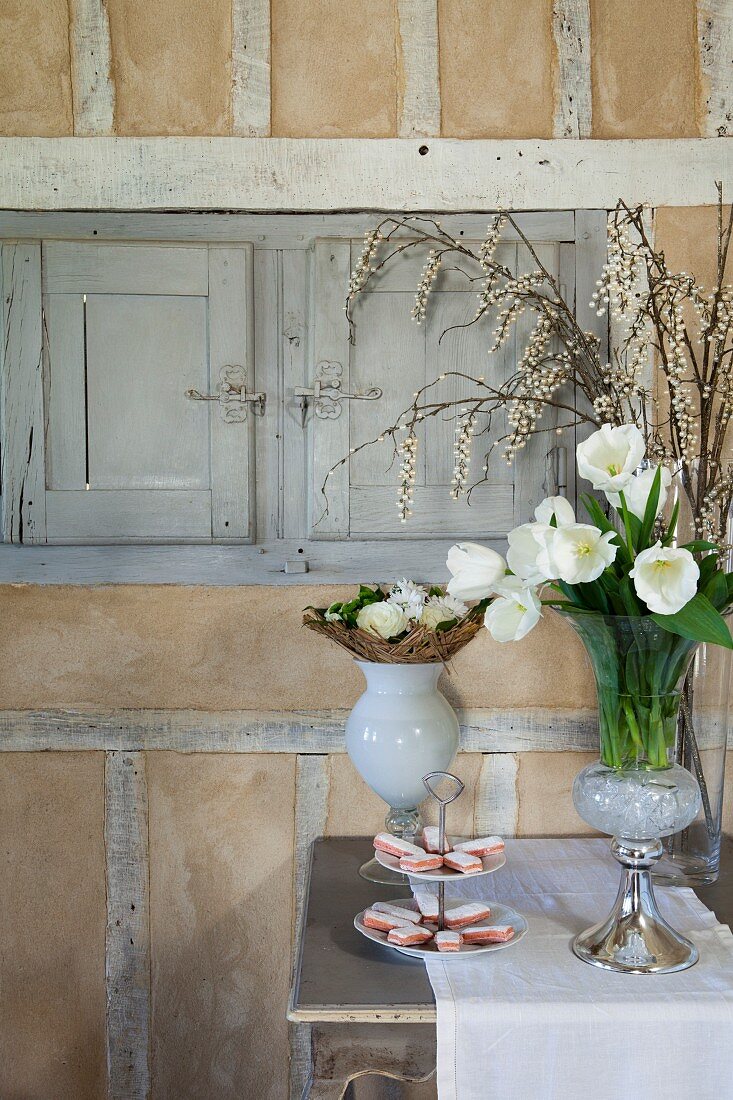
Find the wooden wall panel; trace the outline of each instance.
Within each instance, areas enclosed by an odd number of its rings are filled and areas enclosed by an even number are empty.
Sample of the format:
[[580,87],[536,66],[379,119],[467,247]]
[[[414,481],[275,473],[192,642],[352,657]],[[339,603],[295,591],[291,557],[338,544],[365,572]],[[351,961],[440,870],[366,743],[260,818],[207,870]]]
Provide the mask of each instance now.
[[[310,604],[321,606],[351,590],[317,586],[216,588],[161,586],[74,587],[0,586],[0,709],[139,707],[214,710],[260,709],[270,711],[349,707],[363,690],[362,677],[346,653],[300,627],[302,608]],[[450,701],[459,706],[577,708],[594,706],[595,698],[582,646],[570,627],[549,611],[544,620],[522,643],[499,645],[483,630],[454,661],[451,676],[443,678],[443,687]]]
[[4,755],[0,761],[0,911],[2,918],[0,1025],[0,1095],[11,1100],[97,1100],[105,1095],[105,977],[104,758],[102,753],[24,753]]
[[473,138],[551,137],[553,133],[554,100],[553,79],[554,54],[551,0],[524,0],[520,9],[514,0],[439,0],[440,77],[443,136]]
[[150,845],[150,894],[152,973],[152,1099],[199,1100],[206,1095],[226,1100],[257,1096],[258,1100],[280,1100],[287,1095],[288,1038],[285,1014],[290,977],[295,779],[295,757],[184,755],[163,752],[147,754]]
[[115,90],[115,131],[120,134],[139,135],[220,135],[230,132],[231,41],[232,29],[230,0],[209,0],[204,4],[193,5],[183,0],[151,0],[146,4],[134,0],[107,0],[111,42],[112,74]]
[[272,31],[272,135],[286,137],[389,137],[397,134],[397,76],[395,11],[393,0],[369,0],[368,4],[344,3],[340,0],[273,0],[271,7]]
[[68,0],[6,0],[0,7],[0,133],[6,135],[63,136],[73,134],[72,98],[68,34]]
[[593,107],[592,137],[597,138],[695,137],[700,132],[697,115],[698,48],[695,0],[613,0],[590,0]]

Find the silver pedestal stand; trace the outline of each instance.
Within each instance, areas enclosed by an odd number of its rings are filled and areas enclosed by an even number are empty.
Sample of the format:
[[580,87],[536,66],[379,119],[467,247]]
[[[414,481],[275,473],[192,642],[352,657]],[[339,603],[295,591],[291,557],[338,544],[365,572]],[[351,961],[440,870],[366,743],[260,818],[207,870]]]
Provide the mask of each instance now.
[[[458,798],[464,789],[464,784],[459,778],[451,773],[439,771],[429,773],[423,777],[423,782],[428,792],[439,805],[439,851],[442,855],[446,849],[446,806]],[[438,926],[438,931],[445,931],[445,884],[442,880],[438,885],[438,901],[439,905]],[[446,797],[442,797],[436,788],[439,783],[449,783],[448,793]],[[432,785],[434,780],[437,786]]]
[[573,943],[573,951],[581,960],[606,969],[627,973],[668,973],[686,969],[698,961],[698,950],[693,944],[674,930],[664,919],[658,909],[651,880],[651,869],[664,851],[661,840],[626,840],[616,837],[611,842],[611,851],[624,870],[615,904],[606,921],[580,934]]

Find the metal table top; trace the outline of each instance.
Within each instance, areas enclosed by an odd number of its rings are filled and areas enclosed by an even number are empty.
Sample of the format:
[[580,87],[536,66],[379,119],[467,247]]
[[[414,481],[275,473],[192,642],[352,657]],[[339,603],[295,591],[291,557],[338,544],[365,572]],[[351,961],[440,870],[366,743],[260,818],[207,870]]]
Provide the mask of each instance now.
[[[360,935],[352,925],[355,914],[375,901],[393,899],[400,888],[379,885],[363,880],[358,873],[359,866],[373,854],[371,838],[328,838],[314,841],[301,943],[288,1016],[290,1020],[304,1022],[384,1022],[427,1023],[436,1021],[434,997],[423,962],[384,948]],[[733,923],[733,839],[725,838],[720,879],[715,885],[695,891],[714,912],[721,923]]]

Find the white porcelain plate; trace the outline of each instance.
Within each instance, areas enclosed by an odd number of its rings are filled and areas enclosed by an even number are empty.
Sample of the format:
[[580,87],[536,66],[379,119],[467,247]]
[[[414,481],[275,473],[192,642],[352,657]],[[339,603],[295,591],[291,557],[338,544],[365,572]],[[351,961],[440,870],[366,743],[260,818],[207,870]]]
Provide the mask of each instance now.
[[[375,857],[382,866],[398,873],[409,876],[409,880],[422,881],[445,881],[468,880],[497,871],[505,864],[506,859],[504,851],[495,854],[482,857],[483,870],[468,874],[445,867],[425,872],[405,872],[401,870],[398,857],[375,849]],[[469,838],[454,836],[449,836],[448,841],[453,846]]]
[[[509,941],[487,944],[463,945],[458,952],[438,952],[434,940],[429,940],[426,944],[402,947],[388,942],[386,932],[367,927],[363,923],[363,910],[354,919],[354,927],[368,939],[401,953],[416,958],[423,958],[427,956],[438,956],[442,959],[450,960],[464,958],[481,953],[495,952],[518,943],[527,932],[527,922],[521,914],[509,907],[498,903],[490,903],[491,913],[490,917],[484,920],[475,922],[477,926],[511,925],[516,933]],[[476,899],[456,898],[446,901],[446,911]],[[412,900],[400,899],[390,904],[412,907]]]

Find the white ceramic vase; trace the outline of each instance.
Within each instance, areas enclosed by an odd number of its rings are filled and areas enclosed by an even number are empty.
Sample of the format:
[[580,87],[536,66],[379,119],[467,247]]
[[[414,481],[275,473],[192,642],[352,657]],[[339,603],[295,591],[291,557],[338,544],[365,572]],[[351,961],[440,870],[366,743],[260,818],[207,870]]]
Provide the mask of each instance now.
[[431,772],[448,770],[458,748],[459,726],[456,714],[436,686],[443,666],[439,663],[407,664],[383,664],[356,661],[367,681],[367,689],[356,703],[346,723],[346,747],[352,761],[364,780],[390,807],[385,828],[396,835],[414,835],[421,823],[417,806],[427,797],[422,777]]

